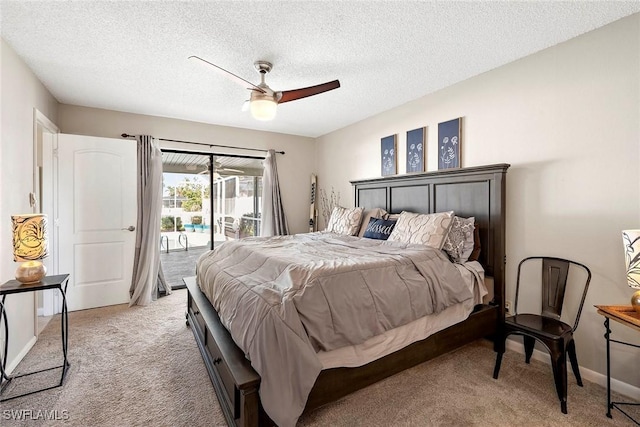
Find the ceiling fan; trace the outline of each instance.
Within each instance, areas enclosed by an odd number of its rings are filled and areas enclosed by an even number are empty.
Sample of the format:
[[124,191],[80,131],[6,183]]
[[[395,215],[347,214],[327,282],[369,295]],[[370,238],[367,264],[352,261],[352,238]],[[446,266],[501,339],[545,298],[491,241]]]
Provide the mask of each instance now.
[[226,172],[232,174],[244,174],[243,170],[236,169],[224,167],[222,165],[218,160],[215,160],[212,167],[210,163],[206,168],[196,174],[199,175],[206,175],[212,172],[215,175],[220,176],[220,172]]
[[283,103],[315,95],[341,87],[340,82],[336,80],[314,86],[284,91],[273,91],[265,82],[265,75],[270,72],[273,66],[272,63],[265,61],[258,61],[254,62],[254,66],[260,74],[261,78],[260,84],[256,85],[206,60],[192,54],[188,59],[196,59],[210,65],[216,70],[247,89],[251,90],[251,94],[249,102],[252,115],[256,119],[264,121],[271,120],[275,117],[277,109],[277,105]]
[[223,167],[219,161],[215,160],[214,162],[213,169],[214,172],[220,171],[225,172],[230,172],[235,173],[242,174],[245,172],[242,170],[225,167]]

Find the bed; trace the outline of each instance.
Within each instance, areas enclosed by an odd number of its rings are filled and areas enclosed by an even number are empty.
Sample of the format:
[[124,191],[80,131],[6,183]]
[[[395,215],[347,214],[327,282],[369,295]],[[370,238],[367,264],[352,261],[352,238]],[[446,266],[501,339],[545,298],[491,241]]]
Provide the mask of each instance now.
[[[493,300],[488,304],[478,304],[471,308],[472,313],[465,319],[427,337],[360,366],[313,365],[318,372],[314,372],[304,411],[309,411],[388,376],[461,346],[476,339],[493,335],[504,318],[504,274],[505,252],[504,248],[505,218],[504,212],[507,164],[495,165],[365,180],[353,181],[355,205],[368,209],[378,207],[393,213],[404,211],[427,213],[455,211],[456,215],[476,218],[482,250],[479,261],[487,275],[493,279]],[[225,416],[229,425],[266,425],[272,422],[262,408],[258,391],[262,380],[234,341],[211,303],[194,280],[187,280],[188,294],[187,319],[192,328]],[[331,238],[329,243],[333,245],[354,246],[360,245],[355,237],[350,241]],[[259,365],[257,370],[267,374],[262,382],[272,381],[272,372]],[[309,235],[297,239],[318,240],[322,238]],[[241,342],[240,332],[235,330],[236,341]],[[225,323],[233,330],[225,313]],[[309,358],[301,352],[300,360]],[[253,357],[254,362],[259,364],[258,357]],[[291,424],[291,418],[282,424]]]

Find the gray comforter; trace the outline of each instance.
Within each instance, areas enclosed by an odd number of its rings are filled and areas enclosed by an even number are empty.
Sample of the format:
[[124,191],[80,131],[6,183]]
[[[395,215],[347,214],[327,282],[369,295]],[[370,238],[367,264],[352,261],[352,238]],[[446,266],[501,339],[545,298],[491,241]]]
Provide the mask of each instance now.
[[304,408],[309,393],[322,367],[315,353],[361,343],[369,338],[473,297],[458,270],[441,251],[418,245],[410,245],[324,233],[311,233],[292,236],[253,238],[227,242],[213,251],[206,253],[197,261],[197,279],[199,286],[208,297],[238,346],[242,349],[261,378],[260,397],[265,411],[280,426],[294,426]]

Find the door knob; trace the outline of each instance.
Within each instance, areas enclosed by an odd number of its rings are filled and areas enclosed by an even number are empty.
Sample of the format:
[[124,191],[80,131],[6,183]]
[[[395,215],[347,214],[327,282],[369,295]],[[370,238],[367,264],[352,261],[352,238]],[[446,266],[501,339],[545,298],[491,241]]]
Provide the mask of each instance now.
[[127,230],[133,232],[135,230],[135,226],[131,226],[133,225],[130,226],[126,228],[122,228],[121,230]]

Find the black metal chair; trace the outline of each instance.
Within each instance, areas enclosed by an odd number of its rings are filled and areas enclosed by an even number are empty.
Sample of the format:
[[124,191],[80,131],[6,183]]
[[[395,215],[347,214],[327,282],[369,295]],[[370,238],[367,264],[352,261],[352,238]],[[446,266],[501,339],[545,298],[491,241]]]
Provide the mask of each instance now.
[[[573,334],[577,328],[591,277],[591,271],[583,264],[560,258],[535,256],[523,259],[518,265],[514,315],[506,318],[499,340],[496,361],[493,378],[497,380],[505,347],[506,338],[512,334],[523,335],[526,363],[529,363],[534,349],[535,341],[542,343],[547,349],[550,355],[557,393],[561,403],[562,413],[567,414],[567,376],[566,355],[568,354],[575,377],[579,386],[583,386],[580,374],[576,354]],[[522,264],[535,260],[540,260],[542,265],[542,309],[541,314],[518,314],[518,301],[520,286]],[[570,266],[582,268],[586,273],[586,280],[573,327],[560,320]]]

